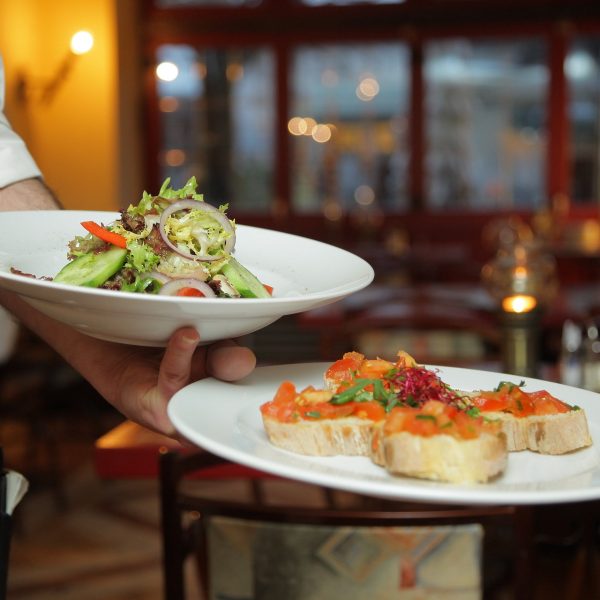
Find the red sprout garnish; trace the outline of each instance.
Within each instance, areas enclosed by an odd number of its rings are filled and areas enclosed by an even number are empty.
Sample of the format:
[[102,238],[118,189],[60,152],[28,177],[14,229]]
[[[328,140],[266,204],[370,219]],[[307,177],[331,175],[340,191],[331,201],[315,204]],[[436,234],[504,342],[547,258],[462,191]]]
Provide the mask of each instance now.
[[397,394],[399,400],[413,406],[419,406],[430,400],[436,400],[446,404],[455,404],[460,398],[459,394],[454,391],[439,378],[436,373],[424,367],[401,367],[393,371],[388,377],[391,389]]

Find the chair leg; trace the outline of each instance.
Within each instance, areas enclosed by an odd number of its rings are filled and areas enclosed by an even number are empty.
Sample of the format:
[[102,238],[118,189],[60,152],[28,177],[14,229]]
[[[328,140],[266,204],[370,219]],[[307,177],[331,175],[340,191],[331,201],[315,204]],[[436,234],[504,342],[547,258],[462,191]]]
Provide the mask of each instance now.
[[185,554],[181,514],[178,509],[177,502],[178,477],[177,472],[177,457],[175,453],[160,454],[161,529],[163,550],[163,568],[164,578],[163,587],[165,600],[185,600],[185,589],[184,568]]
[[514,582],[515,584],[515,600],[530,600],[533,596],[533,588],[532,583],[535,579],[534,575],[535,571],[535,560],[533,538],[533,510],[531,506],[516,507],[515,522],[515,538],[517,549],[515,556],[516,561]]
[[260,505],[264,504],[265,498],[264,490],[263,489],[261,480],[253,477],[250,481],[251,491],[253,500],[256,504]]
[[599,549],[597,545],[598,539],[600,532],[600,522],[599,518],[600,510],[600,502],[596,502],[586,503],[583,508],[584,512],[584,517],[583,558],[584,563],[583,572],[584,581],[582,586],[586,593],[585,598],[600,598],[600,581],[596,567],[597,557]]
[[323,493],[325,498],[326,508],[333,509],[337,508],[337,501],[335,491],[334,489],[327,487],[323,487]]

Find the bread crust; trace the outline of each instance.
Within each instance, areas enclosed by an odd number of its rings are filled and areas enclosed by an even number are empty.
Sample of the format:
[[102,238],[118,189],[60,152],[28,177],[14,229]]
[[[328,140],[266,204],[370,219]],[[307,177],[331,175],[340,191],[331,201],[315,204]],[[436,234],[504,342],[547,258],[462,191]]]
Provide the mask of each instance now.
[[373,462],[378,465],[384,467],[386,463],[384,445],[384,427],[385,421],[381,421],[373,425],[371,433],[371,451],[370,455]]
[[[391,474],[408,476],[455,483],[484,483],[503,472],[507,463],[506,439],[503,433],[496,434],[484,433],[474,439],[459,439],[446,434],[440,434],[428,437],[416,435],[403,431],[384,436],[382,445],[385,467]],[[381,454],[373,453],[374,462],[381,460]]]
[[517,417],[509,413],[499,412],[482,412],[481,414],[489,419],[499,419],[502,424],[502,429],[506,436],[508,452],[520,451],[528,449],[542,454],[559,455],[592,445],[592,439],[590,435],[586,416],[583,409],[569,411],[571,412],[546,415],[533,415],[525,417]]
[[287,422],[281,422],[271,417],[263,415],[263,422],[268,438],[274,445],[289,451],[306,455],[329,456],[339,455],[358,456],[370,456],[372,420],[355,417],[347,417],[336,419],[321,419],[313,421]]

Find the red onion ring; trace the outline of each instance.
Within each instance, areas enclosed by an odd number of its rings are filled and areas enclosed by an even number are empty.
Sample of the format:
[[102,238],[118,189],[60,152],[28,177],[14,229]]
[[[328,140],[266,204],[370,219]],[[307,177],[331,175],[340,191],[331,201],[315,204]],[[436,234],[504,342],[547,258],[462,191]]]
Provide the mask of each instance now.
[[193,288],[198,290],[206,297],[216,297],[216,294],[210,286],[201,280],[190,278],[185,278],[183,279],[178,279],[167,282],[161,287],[158,293],[160,295],[176,296],[178,291],[184,288]]
[[167,280],[182,278],[187,278],[198,279],[204,281],[208,280],[208,273],[206,268],[199,262],[188,257],[184,258],[180,253],[176,253],[178,261],[183,261],[180,272],[174,269],[155,270],[151,272],[160,275],[157,279],[161,277]]
[[158,271],[151,271],[144,274],[143,277],[145,279],[153,279],[164,285],[172,279],[170,277]]
[[220,224],[226,232],[230,234],[225,242],[224,249],[224,253],[231,253],[235,244],[235,233],[234,229],[226,215],[213,206],[202,201],[192,200],[180,200],[170,205],[162,212],[160,220],[159,229],[161,235],[164,241],[172,250],[185,257],[201,261],[215,261],[223,256],[203,255],[194,255],[189,252],[184,252],[169,240],[165,230],[165,225],[169,217],[173,214],[182,210],[198,210],[206,212]]

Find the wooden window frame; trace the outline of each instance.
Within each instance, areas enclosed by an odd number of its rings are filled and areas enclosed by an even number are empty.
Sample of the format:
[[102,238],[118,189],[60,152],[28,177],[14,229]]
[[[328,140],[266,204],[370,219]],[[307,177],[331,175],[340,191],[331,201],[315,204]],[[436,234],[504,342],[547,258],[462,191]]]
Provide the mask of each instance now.
[[[270,215],[243,215],[245,223],[274,226],[291,231],[305,231],[307,227],[322,227],[324,219],[318,215],[295,215],[291,204],[289,163],[290,151],[287,128],[289,97],[288,67],[292,50],[297,45],[309,43],[335,43],[395,40],[407,43],[411,52],[410,131],[409,137],[410,159],[408,188],[410,199],[409,214],[390,215],[391,221],[410,219],[418,223],[428,214],[424,189],[424,83],[422,66],[423,46],[427,41],[449,37],[479,38],[533,36],[545,39],[548,45],[550,78],[548,102],[547,189],[549,202],[558,195],[570,193],[569,132],[567,117],[568,89],[563,67],[571,36],[600,32],[600,4],[592,6],[584,0],[555,1],[533,0],[444,0],[410,0],[398,5],[321,6],[317,7],[302,6],[293,0],[265,0],[257,7],[222,8],[218,7],[158,9],[151,0],[142,0],[143,43],[145,60],[146,140],[146,179],[154,190],[160,184],[156,158],[160,147],[159,121],[153,63],[157,46],[169,43],[188,43],[202,47],[261,46],[270,47],[274,52],[276,77],[275,152],[276,159],[273,203]],[[439,213],[445,219],[473,218],[473,212]],[[576,210],[583,214],[594,214],[598,207],[596,202],[577,206]]]

